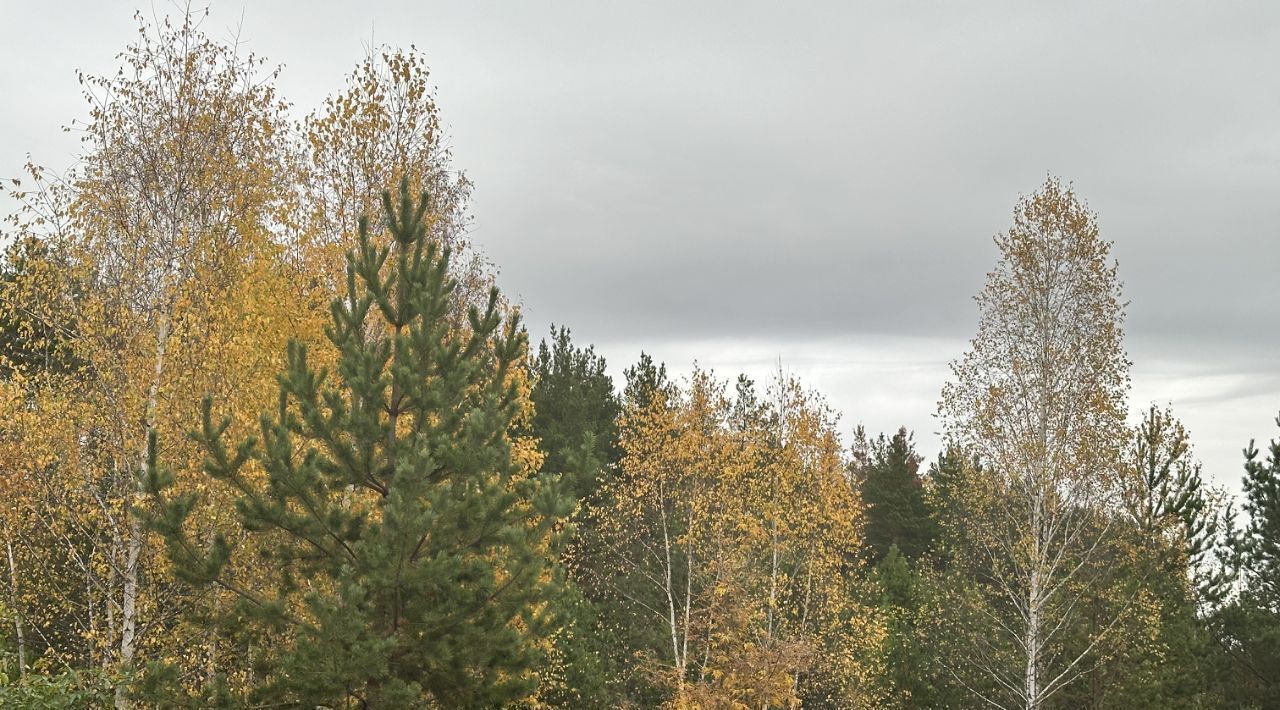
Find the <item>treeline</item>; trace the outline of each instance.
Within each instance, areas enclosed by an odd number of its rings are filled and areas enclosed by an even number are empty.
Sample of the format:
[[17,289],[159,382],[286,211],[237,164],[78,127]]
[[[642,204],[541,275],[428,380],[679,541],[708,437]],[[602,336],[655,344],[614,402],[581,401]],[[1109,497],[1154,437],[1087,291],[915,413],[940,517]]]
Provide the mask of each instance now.
[[417,50],[383,50],[362,60],[338,92],[300,122],[275,88],[277,70],[201,33],[197,15],[141,26],[116,75],[80,77],[90,108],[79,165],[62,174],[34,165],[6,187],[21,207],[8,221],[0,293],[0,447],[5,584],[0,593],[0,705],[7,707],[143,707],[1264,708],[1280,706],[1280,441],[1245,451],[1243,501],[1205,484],[1188,433],[1169,408],[1149,407],[1132,427],[1120,283],[1094,214],[1056,178],[1019,201],[982,294],[978,331],[941,393],[946,449],[927,463],[908,431],[844,433],[820,394],[780,371],[767,383],[697,369],[679,379],[645,354],[615,384],[602,357],[559,327],[531,348],[516,307],[497,291],[492,269],[467,240],[470,181],[453,167],[426,66]]

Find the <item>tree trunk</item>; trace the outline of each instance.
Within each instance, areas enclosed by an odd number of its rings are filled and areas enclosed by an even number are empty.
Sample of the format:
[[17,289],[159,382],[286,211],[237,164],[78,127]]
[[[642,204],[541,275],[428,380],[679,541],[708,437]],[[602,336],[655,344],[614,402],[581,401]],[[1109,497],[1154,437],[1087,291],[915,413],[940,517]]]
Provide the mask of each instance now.
[[115,644],[117,630],[116,613],[116,591],[120,574],[120,565],[119,565],[121,541],[118,528],[112,519],[112,542],[109,559],[108,572],[104,597],[105,625],[106,632],[102,645],[103,651],[101,655],[102,669],[104,673],[108,671],[113,659],[112,648]]
[[[132,665],[136,648],[137,612],[137,601],[139,589],[139,566],[145,535],[141,522],[131,509],[134,496],[141,493],[142,480],[146,473],[149,456],[149,437],[156,424],[156,410],[165,361],[167,342],[170,332],[168,311],[164,310],[158,317],[156,340],[155,363],[145,405],[143,443],[135,479],[126,486],[126,502],[124,514],[128,521],[128,534],[126,560],[123,583],[120,658],[121,667],[127,669]],[[129,706],[124,684],[120,682],[115,689],[115,705],[118,710],[126,710]]]
[[10,604],[14,619],[15,633],[18,650],[18,665],[20,678],[26,678],[26,650],[24,630],[19,604],[16,571],[11,541],[6,537],[6,545],[9,570],[10,592]]
[[677,615],[673,577],[673,564],[670,535],[669,535],[665,496],[659,487],[659,502],[662,513],[662,529],[665,560],[664,579],[664,590],[668,606],[668,621],[673,653],[673,665],[678,678],[678,693],[682,694],[683,690],[685,669],[684,659],[679,642],[679,626],[677,620]]
[[[137,625],[137,603],[139,572],[139,560],[143,543],[141,525],[136,516],[130,515],[128,530],[127,555],[123,582],[120,663],[124,669],[132,665],[135,649],[135,637]],[[130,707],[125,692],[125,687],[122,682],[115,687],[115,706],[120,710]]]
[[85,572],[85,592],[86,606],[90,636],[87,645],[87,666],[92,667],[95,663],[95,653],[99,640],[97,625],[98,621],[95,611],[92,577],[90,571],[86,567]]
[[1024,690],[1027,710],[1038,710],[1040,706],[1040,692],[1038,672],[1038,657],[1040,653],[1041,627],[1041,613],[1039,595],[1040,580],[1038,570],[1033,570],[1031,575],[1028,599],[1028,613],[1026,631],[1026,660],[1024,684]]

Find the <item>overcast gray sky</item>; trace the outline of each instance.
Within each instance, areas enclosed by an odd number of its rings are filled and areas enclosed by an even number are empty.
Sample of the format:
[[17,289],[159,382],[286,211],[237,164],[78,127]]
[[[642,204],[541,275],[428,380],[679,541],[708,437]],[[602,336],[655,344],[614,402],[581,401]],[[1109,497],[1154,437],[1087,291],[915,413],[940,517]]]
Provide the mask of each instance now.
[[[429,58],[459,166],[476,181],[474,238],[501,270],[500,284],[523,302],[535,340],[552,320],[603,351],[617,374],[643,348],[681,372],[695,359],[727,377],[742,369],[763,378],[777,361],[826,393],[849,430],[860,421],[873,431],[909,426],[929,457],[937,450],[933,410],[950,360],[960,356],[977,323],[973,297],[997,257],[991,236],[1008,226],[1017,196],[1036,189],[1049,172],[1069,180],[1098,213],[1104,236],[1113,241],[1130,305],[1127,332],[1134,377],[1133,409],[1170,401],[1189,427],[1210,477],[1237,491],[1243,444],[1279,433],[1273,422],[1280,400],[1280,2],[711,3],[707,2],[217,2],[204,28],[217,38],[239,33],[247,47],[286,67],[279,84],[302,115],[335,90],[369,43],[416,44]],[[0,3],[0,175],[17,175],[27,152],[51,168],[70,165],[77,144],[58,127],[85,115],[74,70],[105,73],[134,31],[133,8],[164,14],[165,2],[4,2]]]

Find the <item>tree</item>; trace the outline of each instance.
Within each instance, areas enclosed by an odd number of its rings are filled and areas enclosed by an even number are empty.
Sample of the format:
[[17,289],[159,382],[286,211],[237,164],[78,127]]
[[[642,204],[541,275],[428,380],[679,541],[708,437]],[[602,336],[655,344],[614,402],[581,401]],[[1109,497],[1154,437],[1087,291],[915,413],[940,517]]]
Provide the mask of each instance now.
[[[1244,509],[1249,515],[1249,523],[1241,542],[1244,574],[1249,587],[1256,590],[1260,598],[1266,600],[1273,609],[1280,608],[1280,438],[1271,440],[1266,460],[1259,459],[1259,451],[1252,440],[1245,452]],[[1280,426],[1280,416],[1275,421]]]
[[[278,255],[290,232],[281,217],[288,212],[295,182],[285,144],[284,108],[260,59],[202,35],[199,13],[186,12],[176,22],[166,18],[153,28],[142,21],[137,39],[121,54],[121,71],[105,77],[80,76],[91,111],[83,132],[85,151],[78,169],[60,177],[32,164],[14,190],[23,207],[11,222],[21,240],[38,239],[53,268],[30,271],[29,289],[49,297],[28,302],[46,310],[42,322],[61,324],[71,369],[51,373],[26,390],[32,422],[25,433],[29,448],[50,453],[22,466],[24,528],[17,555],[58,560],[75,571],[76,585],[66,584],[68,569],[32,564],[28,586],[45,585],[65,590],[40,600],[42,618],[58,621],[48,647],[59,659],[126,669],[149,650],[191,659],[205,640],[175,631],[173,611],[185,601],[154,562],[149,538],[132,512],[150,428],[168,432],[197,412],[198,392],[213,390],[256,408],[267,405],[266,391],[280,355],[262,350],[274,344],[286,327],[301,339],[319,336],[296,271],[281,266]],[[193,448],[175,437],[166,453],[170,460],[190,463]],[[57,540],[54,553],[36,543]],[[121,684],[115,704],[128,704]]]
[[606,551],[595,528],[591,508],[601,504],[597,491],[611,477],[621,456],[616,425],[621,406],[603,359],[590,347],[575,347],[568,329],[552,327],[550,340],[541,341],[536,356],[529,360],[530,398],[534,413],[528,421],[528,432],[544,454],[541,470],[561,476],[564,488],[577,505],[571,519],[571,535],[561,557],[571,582],[582,585],[566,595],[565,627],[557,637],[554,659],[558,672],[549,672],[558,688],[543,696],[554,706],[603,707],[615,704],[609,682],[622,675],[621,667],[631,659],[620,659],[612,636],[601,624],[600,604],[607,603],[599,591],[591,588],[591,570],[607,564]]
[[979,484],[977,480],[981,475],[981,463],[975,456],[951,442],[941,451],[935,461],[931,463],[925,480],[924,495],[932,526],[938,535],[939,543],[934,551],[937,561],[945,561],[950,547],[967,547],[967,542],[962,539],[966,528],[962,523],[967,506],[966,497]]
[[910,433],[903,426],[890,439],[881,434],[870,446],[868,464],[853,473],[859,482],[862,499],[867,507],[865,537],[866,545],[873,563],[887,555],[894,546],[906,560],[913,561],[920,558],[930,546],[934,533],[923,495],[923,480],[919,474],[920,456],[915,452]]
[[1200,465],[1193,460],[1189,433],[1169,408],[1159,409],[1153,405],[1144,414],[1142,420],[1133,431],[1125,461],[1130,474],[1121,478],[1124,511],[1144,541],[1156,547],[1151,556],[1159,559],[1158,575],[1178,575],[1191,584],[1195,604],[1216,605],[1222,601],[1231,582],[1229,571],[1214,563],[1214,554],[1220,552],[1226,525],[1222,494],[1209,489],[1202,479]]
[[916,637],[907,640],[906,651],[914,656],[919,672],[895,687],[910,692],[912,706],[962,708],[983,704],[982,697],[995,697],[1006,690],[988,670],[994,660],[1004,658],[1009,665],[1016,662],[1008,656],[996,655],[1005,652],[1006,642],[998,635],[999,624],[989,596],[993,562],[987,550],[990,541],[983,537],[986,525],[974,518],[987,515],[993,493],[1000,488],[992,473],[972,454],[951,441],[930,466],[924,496],[937,537],[929,553],[916,568],[911,598],[918,606],[914,616],[891,612],[890,618],[897,627],[915,625]]
[[[910,433],[903,427],[891,437],[882,435],[868,442],[861,426],[856,430],[851,472],[866,508],[865,544],[862,552],[871,564],[871,577],[876,589],[875,604],[887,627],[884,682],[890,703],[896,707],[931,707],[940,705],[934,655],[939,643],[928,638],[932,629],[926,614],[930,580],[923,576],[941,557],[934,548],[939,532],[939,517],[929,508],[925,478],[919,474],[920,456],[915,452]],[[953,471],[949,465],[942,475],[935,468],[930,482],[936,490],[938,481]]]
[[721,504],[732,504],[733,498],[725,494],[726,468],[736,465],[731,445],[723,433],[723,421],[729,408],[721,387],[706,372],[696,371],[686,392],[665,380],[664,371],[642,357],[641,363],[628,371],[627,397],[620,429],[624,454],[619,472],[606,493],[609,507],[599,510],[597,525],[609,545],[613,567],[599,571],[621,603],[619,610],[635,618],[636,630],[655,630],[631,641],[645,664],[645,671],[668,693],[677,708],[686,704],[709,638],[708,624],[726,598],[713,594],[717,581],[735,561],[721,551]]
[[975,538],[990,561],[990,614],[1004,647],[974,659],[1003,690],[999,697],[983,696],[993,706],[1036,708],[1086,670],[1085,658],[1110,625],[1105,624],[1083,649],[1064,654],[1060,644],[1076,613],[1076,594],[1089,583],[1082,573],[1110,532],[1102,514],[1115,495],[1129,367],[1122,345],[1122,305],[1115,265],[1109,262],[1109,244],[1099,238],[1096,218],[1068,187],[1052,177],[1036,193],[1019,201],[1011,230],[995,238],[1001,257],[977,299],[981,320],[970,351],[952,366],[954,380],[945,385],[940,408],[949,438],[976,453],[993,474],[982,534]]
[[846,476],[846,464],[830,413],[816,396],[790,378],[778,378],[765,400],[758,397],[750,380],[741,377],[731,398],[726,384],[697,369],[684,387],[666,382],[661,369],[646,359],[630,371],[619,435],[625,453],[618,472],[605,491],[598,526],[608,546],[610,566],[596,571],[618,603],[608,607],[629,648],[643,661],[640,669],[658,691],[640,701],[677,707],[790,706],[801,702],[814,707],[861,707],[879,697],[871,687],[883,632],[873,615],[857,602],[854,585],[861,531],[861,504]]
[[[778,368],[759,415],[735,418],[752,454],[750,469],[739,473],[740,518],[733,524],[748,565],[739,586],[746,591],[745,607],[754,612],[754,622],[727,637],[747,648],[761,646],[772,671],[788,679],[793,693],[780,699],[813,707],[862,707],[878,705],[882,699],[871,681],[879,673],[885,633],[881,620],[861,601],[859,549],[864,543],[865,507],[847,474],[848,468],[837,433],[837,419],[821,396]],[[750,413],[755,397],[750,381],[740,378],[735,408]],[[789,653],[795,655],[789,662],[779,663]]]
[[75,353],[76,324],[69,317],[75,309],[58,308],[60,297],[70,297],[73,303],[79,290],[75,285],[64,284],[51,293],[50,288],[56,281],[51,273],[60,270],[59,257],[52,253],[48,242],[29,235],[10,244],[0,267],[0,378],[7,380],[44,373],[63,374],[80,369],[85,365]]
[[1131,432],[1124,456],[1125,475],[1121,477],[1120,506],[1112,525],[1119,543],[1102,552],[1102,565],[1126,572],[1128,579],[1117,579],[1117,586],[1134,599],[1134,613],[1112,634],[1107,663],[1096,671],[1089,690],[1092,698],[1077,698],[1082,705],[1120,704],[1124,706],[1199,707],[1215,704],[1211,697],[1216,651],[1203,619],[1222,602],[1231,582],[1227,569],[1216,562],[1221,553],[1226,523],[1219,493],[1207,488],[1192,454],[1190,435],[1168,407],[1162,409],[1152,405]]
[[607,373],[604,358],[596,354],[593,347],[579,348],[572,343],[568,329],[553,327],[550,342],[543,340],[530,364],[531,396],[535,411],[531,424],[531,433],[539,439],[544,455],[543,470],[565,474],[570,477],[569,488],[577,500],[584,501],[592,495],[600,482],[599,477],[618,462],[621,455],[617,439],[617,418],[621,410],[612,379]]
[[74,351],[75,325],[57,305],[60,295],[73,294],[75,289],[51,289],[58,264],[47,243],[29,235],[10,244],[0,269],[0,422],[0,480],[10,502],[0,514],[4,532],[3,558],[7,564],[6,587],[8,592],[2,615],[12,618],[14,654],[12,659],[18,679],[27,679],[29,648],[36,644],[27,638],[34,630],[47,650],[51,633],[40,627],[29,627],[27,616],[43,617],[37,599],[48,591],[44,582],[21,572],[48,564],[58,557],[52,549],[33,555],[30,543],[39,538],[38,545],[58,549],[60,541],[32,534],[32,512],[14,501],[26,502],[39,497],[32,480],[14,473],[26,467],[38,468],[48,465],[50,455],[32,434],[45,424],[35,394],[61,378],[85,367]]
[[[450,312],[455,326],[464,327],[468,306],[483,308],[493,280],[488,263],[472,246],[468,238],[471,181],[452,165],[452,156],[424,54],[412,46],[408,50],[383,47],[371,50],[347,78],[345,90],[326,99],[323,108],[309,114],[303,122],[305,178],[300,187],[309,207],[305,221],[307,225],[299,251],[305,261],[327,263],[335,292],[343,288],[343,265],[350,227],[363,214],[377,222],[381,217],[376,196],[407,178],[412,190],[431,193],[432,237],[451,250],[451,273],[458,281],[457,296]],[[381,230],[375,230],[374,239],[380,238]]]
[[1234,536],[1233,544],[1238,571],[1242,582],[1239,592],[1215,615],[1214,629],[1229,660],[1223,683],[1227,701],[1239,707],[1273,707],[1280,703],[1280,610],[1280,437],[1271,440],[1265,460],[1252,439],[1245,451],[1244,501],[1242,506],[1250,517],[1244,529]]
[[[201,499],[195,492],[167,498],[173,477],[156,465],[154,445],[145,483],[153,502],[149,522],[163,538],[178,577],[197,585],[217,585],[237,595],[229,610],[209,610],[203,623],[234,634],[239,648],[252,655],[258,680],[246,695],[254,702],[296,703],[308,706],[355,702],[362,707],[496,706],[531,697],[536,688],[535,669],[556,624],[553,601],[558,593],[555,526],[568,510],[551,478],[523,474],[513,457],[511,434],[521,404],[515,374],[526,344],[516,318],[503,319],[494,288],[483,311],[472,308],[466,333],[447,326],[456,281],[449,274],[449,251],[428,238],[428,198],[413,202],[405,179],[396,205],[383,193],[390,246],[376,246],[365,219],[360,222],[358,247],[348,257],[348,294],[334,302],[328,337],[337,352],[336,378],[309,365],[307,347],[292,342],[279,386],[279,409],[261,417],[261,434],[230,446],[224,439],[230,420],[215,421],[207,398],[200,431],[192,434],[206,453],[205,471],[212,480],[237,492],[236,513],[240,543],[221,534],[204,550],[184,525]],[[274,585],[247,586],[237,573],[244,557],[268,558],[278,572]]]
[[933,707],[944,706],[934,686],[937,681],[930,652],[937,646],[927,643],[928,624],[925,597],[929,590],[924,579],[911,566],[895,545],[891,546],[871,571],[877,594],[875,604],[887,628],[884,655],[885,661],[882,682],[886,685],[889,704],[894,707]]

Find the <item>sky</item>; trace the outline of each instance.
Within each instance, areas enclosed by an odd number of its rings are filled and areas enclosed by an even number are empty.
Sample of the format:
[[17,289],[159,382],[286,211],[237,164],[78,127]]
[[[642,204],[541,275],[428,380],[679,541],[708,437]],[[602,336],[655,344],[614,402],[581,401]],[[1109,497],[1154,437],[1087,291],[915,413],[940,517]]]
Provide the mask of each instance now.
[[[711,2],[295,2],[216,0],[203,28],[284,66],[279,85],[300,118],[333,92],[371,44],[415,45],[427,54],[457,166],[475,181],[473,238],[499,270],[499,285],[521,303],[535,341],[553,322],[571,327],[576,342],[595,344],[616,376],[644,350],[680,374],[696,363],[729,378],[741,371],[764,381],[778,365],[824,393],[848,432],[861,423],[872,433],[908,426],[927,458],[938,450],[936,403],[951,361],[961,356],[978,323],[974,297],[998,257],[992,237],[1010,225],[1015,202],[1054,174],[1070,182],[1098,215],[1103,237],[1112,241],[1127,300],[1126,345],[1133,364],[1132,410],[1169,403],[1188,426],[1208,478],[1238,492],[1244,445],[1280,434],[1273,420],[1280,409],[1280,38],[1280,3],[1270,2]],[[152,17],[176,10],[167,2],[0,2],[0,176],[18,175],[28,155],[54,169],[73,164],[78,143],[59,128],[87,114],[74,72],[108,73],[135,30],[134,9]]]

